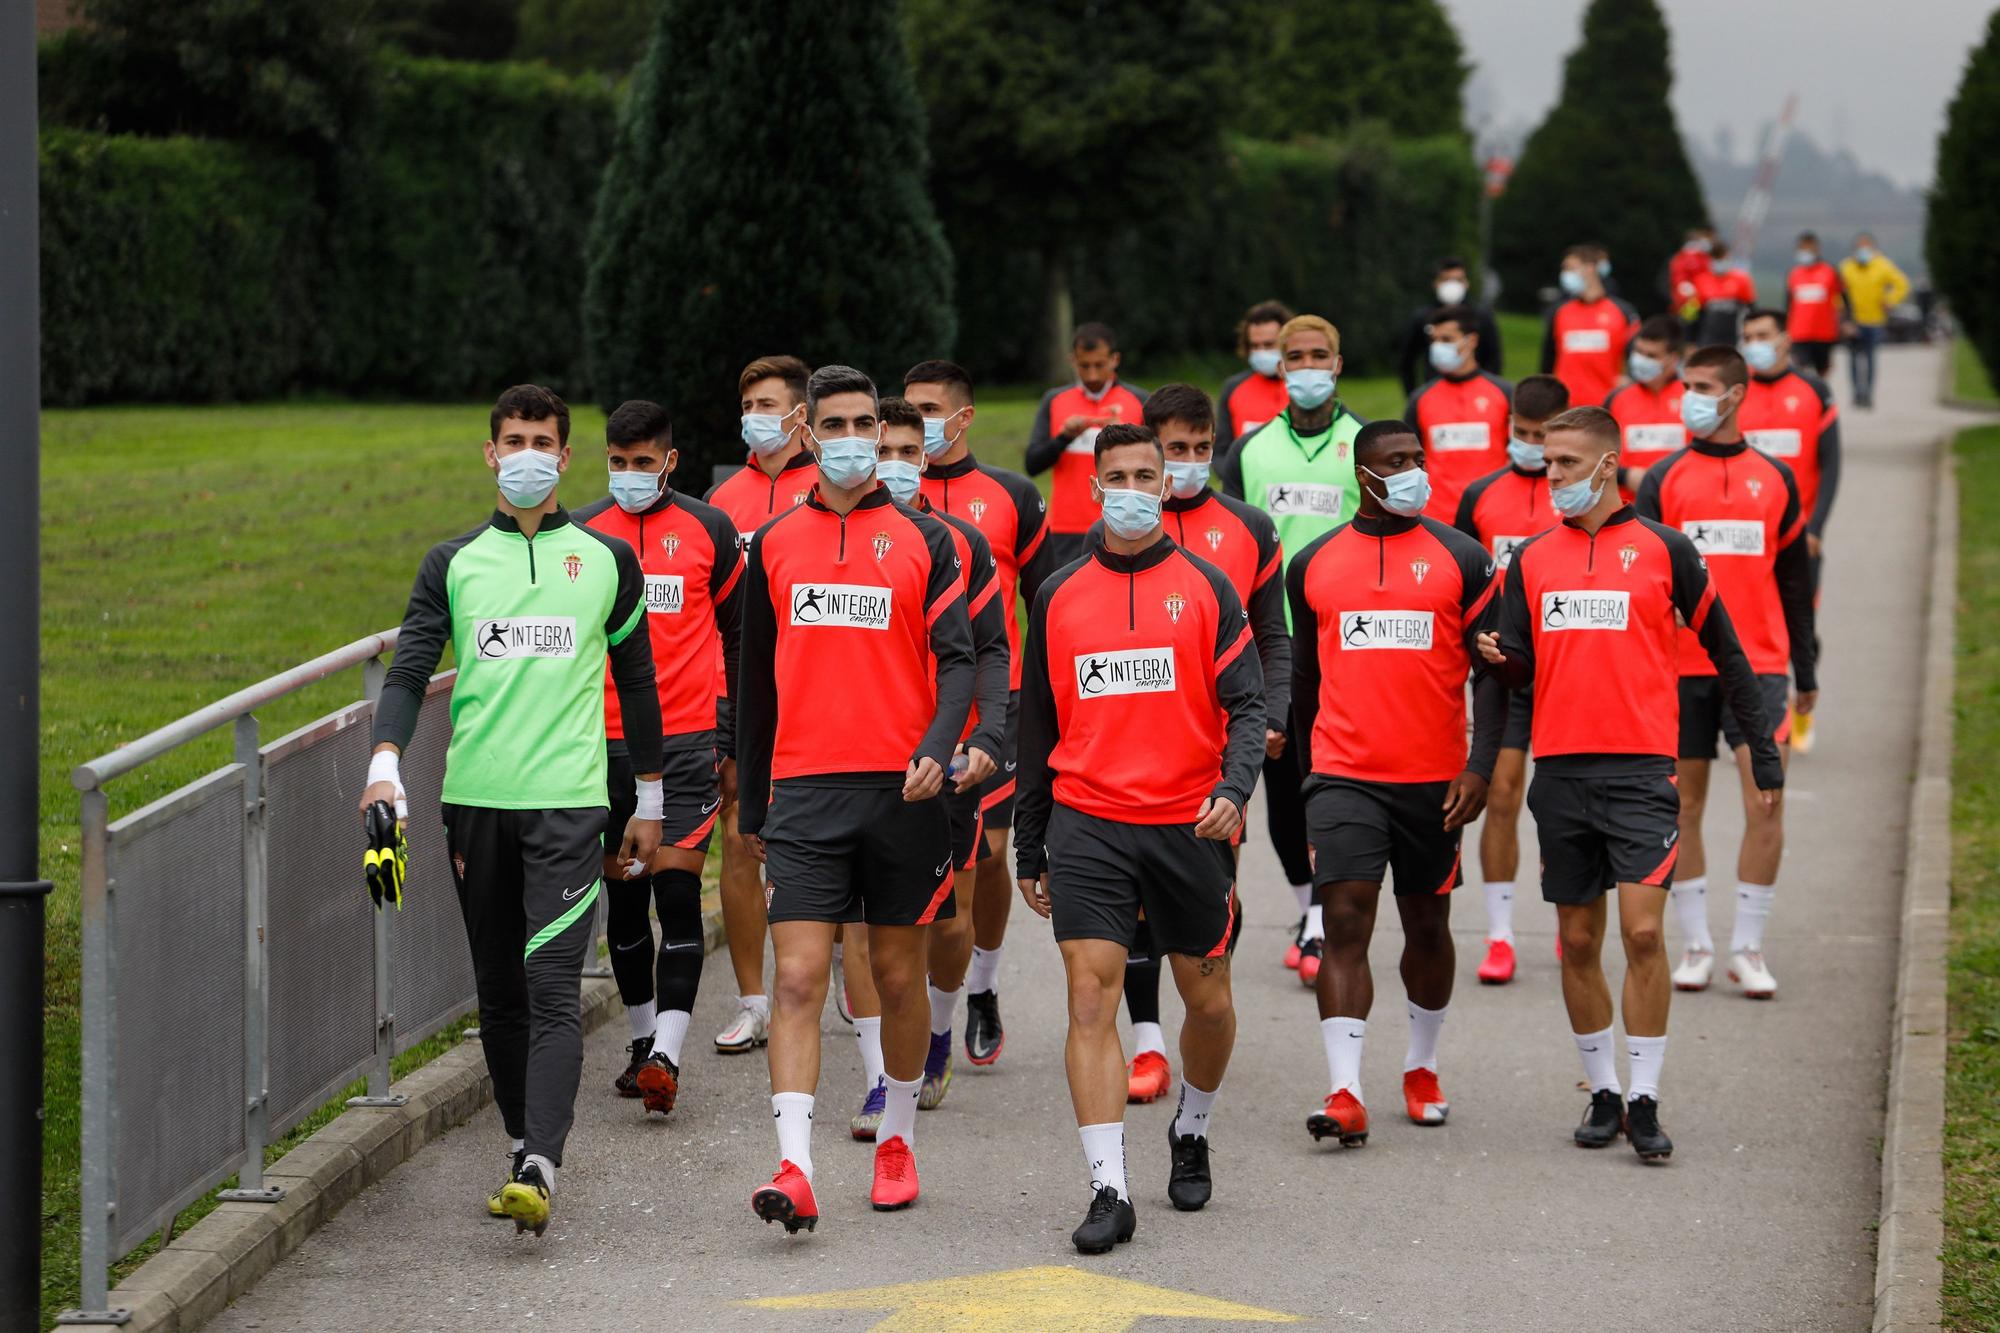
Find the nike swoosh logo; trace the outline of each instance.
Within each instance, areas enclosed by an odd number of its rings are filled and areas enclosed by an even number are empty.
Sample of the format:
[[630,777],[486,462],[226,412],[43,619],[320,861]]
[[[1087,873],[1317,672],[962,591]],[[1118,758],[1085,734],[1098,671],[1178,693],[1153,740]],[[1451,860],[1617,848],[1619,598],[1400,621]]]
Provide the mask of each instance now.
[[582,885],[572,891],[565,891],[561,896],[564,901],[572,901],[590,889],[597,881],[593,880]]
[[614,951],[626,952],[640,947],[651,942],[649,938],[636,941],[628,945],[613,945]]
[[1585,1047],[1579,1048],[1586,1053],[1594,1053],[1600,1049],[1599,1047],[1595,1046]]
[[951,863],[948,859],[948,861],[935,868],[933,873],[940,876],[944,875],[951,867]]
[[1358,1033],[1349,1033],[1348,1036],[1352,1039],[1360,1040],[1364,1038],[1364,1034]]
[[659,946],[660,952],[684,951],[703,948],[703,941],[691,941],[689,942],[678,942],[668,943],[664,942]]
[[1017,767],[1017,761],[1010,760],[1005,763],[1004,768],[1007,772],[1014,772]]
[[712,813],[719,808],[721,800],[719,796],[716,800],[702,807],[700,812],[703,816]]

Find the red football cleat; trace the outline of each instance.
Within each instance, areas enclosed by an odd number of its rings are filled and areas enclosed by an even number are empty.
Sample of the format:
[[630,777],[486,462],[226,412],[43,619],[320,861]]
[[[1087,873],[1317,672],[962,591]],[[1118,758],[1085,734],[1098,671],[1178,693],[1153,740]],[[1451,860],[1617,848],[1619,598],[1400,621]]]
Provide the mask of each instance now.
[[909,1207],[918,1197],[919,1183],[912,1151],[901,1136],[895,1136],[876,1146],[874,1180],[870,1198],[872,1207],[877,1211],[893,1211]]
[[1506,940],[1489,939],[1485,960],[1479,965],[1476,975],[1482,984],[1496,985],[1506,984],[1513,978],[1516,968],[1516,957],[1512,943]]
[[818,1216],[816,1201],[809,1181],[800,1169],[789,1160],[783,1160],[771,1183],[754,1190],[751,1201],[753,1211],[768,1224],[774,1221],[783,1223],[788,1234],[794,1234],[802,1228],[808,1231],[815,1229]]
[[1138,1054],[1128,1067],[1128,1102],[1141,1104],[1153,1102],[1166,1094],[1171,1084],[1171,1070],[1165,1055],[1154,1051],[1146,1051]]
[[1420,1125],[1432,1126],[1444,1123],[1448,1115],[1449,1105],[1441,1091],[1436,1072],[1422,1067],[1404,1073],[1404,1091],[1407,1111],[1411,1120]]
[[1314,987],[1322,965],[1324,949],[1324,941],[1318,938],[1308,940],[1303,944],[1298,969],[1298,976],[1302,985],[1308,988]]
[[1308,1120],[1308,1129],[1316,1141],[1329,1136],[1337,1136],[1342,1147],[1357,1147],[1365,1144],[1368,1134],[1368,1119],[1366,1109],[1349,1091],[1343,1089],[1328,1096],[1322,1110],[1311,1115]]

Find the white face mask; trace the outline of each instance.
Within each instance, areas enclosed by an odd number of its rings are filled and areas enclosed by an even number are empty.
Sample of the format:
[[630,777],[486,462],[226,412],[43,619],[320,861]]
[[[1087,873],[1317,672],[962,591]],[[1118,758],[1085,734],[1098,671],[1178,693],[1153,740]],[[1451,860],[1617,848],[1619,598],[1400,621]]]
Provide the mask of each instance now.
[[1439,282],[1434,289],[1439,304],[1447,306],[1459,304],[1466,298],[1469,289],[1467,282],[1456,279],[1450,279]]
[[497,479],[500,491],[512,505],[522,509],[532,509],[543,503],[555,488],[560,476],[560,467],[555,453],[529,448],[524,448],[498,458]]

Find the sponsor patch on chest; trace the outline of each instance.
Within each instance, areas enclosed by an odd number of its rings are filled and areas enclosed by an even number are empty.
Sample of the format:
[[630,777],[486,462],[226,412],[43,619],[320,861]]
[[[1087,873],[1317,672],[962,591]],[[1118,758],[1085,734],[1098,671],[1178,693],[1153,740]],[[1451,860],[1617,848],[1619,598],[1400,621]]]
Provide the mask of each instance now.
[[1430,611],[1404,610],[1371,610],[1343,611],[1340,616],[1340,645],[1343,650],[1388,649],[1429,650],[1433,645],[1434,613]]
[[1758,520],[1709,519],[1705,520],[1684,520],[1680,526],[1702,556],[1762,556],[1765,551],[1765,524]]
[[1564,351],[1578,353],[1604,352],[1610,349],[1610,331],[1603,328],[1578,328],[1566,330],[1563,334],[1562,345]]
[[1273,515],[1306,514],[1337,518],[1341,512],[1343,491],[1340,486],[1317,483],[1272,483],[1267,486],[1265,509]]
[[1513,536],[1495,535],[1491,542],[1492,553],[1498,567],[1504,569],[1510,564],[1514,551],[1522,544],[1528,540],[1528,536]]
[[1623,590],[1544,591],[1541,598],[1540,628],[1545,631],[1594,630],[1626,631],[1629,622],[1630,592]]
[[798,627],[841,627],[883,630],[889,629],[893,616],[893,595],[889,589],[877,586],[824,583],[794,583],[790,595],[790,625]]
[[1828,298],[1826,285],[1819,283],[1800,283],[1792,289],[1795,302],[1801,304],[1825,304]]
[[474,652],[477,660],[498,660],[544,658],[568,659],[576,656],[575,618],[564,616],[479,618],[474,621]]
[[1078,699],[1090,699],[1132,694],[1171,692],[1176,688],[1175,656],[1171,646],[1079,654],[1073,658]]
[[1430,429],[1430,447],[1438,452],[1479,451],[1488,449],[1491,444],[1490,425],[1486,422],[1440,423]]
[[1802,452],[1802,438],[1800,430],[1787,428],[1745,430],[1745,437],[1752,447],[1769,456],[1783,458],[1798,458]]
[[1625,442],[1628,450],[1639,452],[1669,452],[1682,448],[1686,442],[1686,432],[1683,425],[1664,423],[1630,425],[1625,430]]
[[684,576],[647,573],[645,577],[646,608],[650,614],[680,614],[683,608]]

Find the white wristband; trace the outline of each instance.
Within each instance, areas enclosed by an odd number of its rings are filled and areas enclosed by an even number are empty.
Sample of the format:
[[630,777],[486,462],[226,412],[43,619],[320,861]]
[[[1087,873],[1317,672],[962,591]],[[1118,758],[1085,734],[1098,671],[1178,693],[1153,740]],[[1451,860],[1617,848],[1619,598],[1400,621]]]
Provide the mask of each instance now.
[[371,757],[367,775],[367,785],[373,785],[379,782],[388,782],[394,784],[400,791],[401,786],[399,753],[394,750],[385,749],[374,752]]
[[663,779],[646,780],[636,779],[636,801],[635,818],[647,820],[660,820],[663,816],[664,804]]

